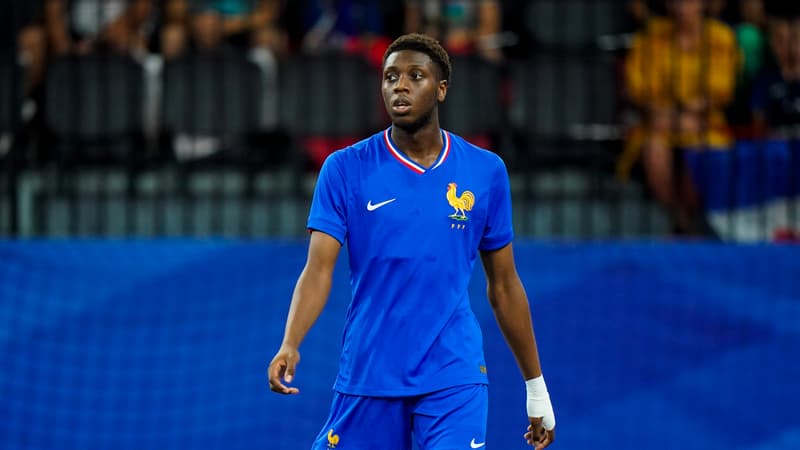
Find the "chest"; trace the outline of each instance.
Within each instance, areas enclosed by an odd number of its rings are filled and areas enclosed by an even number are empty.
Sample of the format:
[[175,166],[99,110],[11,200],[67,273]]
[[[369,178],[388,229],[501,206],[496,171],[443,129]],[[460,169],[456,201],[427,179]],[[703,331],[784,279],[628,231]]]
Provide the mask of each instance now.
[[454,251],[476,247],[484,231],[491,201],[490,180],[483,177],[480,170],[466,169],[454,165],[423,174],[406,171],[397,172],[394,167],[376,171],[354,182],[353,195],[348,213],[350,221],[349,231],[351,244],[369,245],[380,242],[382,250],[397,255],[424,253],[428,251]]

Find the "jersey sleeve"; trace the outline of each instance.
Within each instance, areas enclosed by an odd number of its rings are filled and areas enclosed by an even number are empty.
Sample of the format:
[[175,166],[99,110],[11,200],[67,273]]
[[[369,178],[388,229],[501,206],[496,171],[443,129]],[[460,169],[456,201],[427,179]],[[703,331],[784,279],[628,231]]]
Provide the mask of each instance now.
[[502,161],[498,159],[499,162],[495,170],[490,195],[490,201],[485,229],[479,245],[479,250],[484,251],[496,250],[505,246],[513,240],[513,231],[511,198],[509,177],[505,166]]
[[321,231],[335,238],[344,246],[347,230],[347,206],[346,202],[347,196],[344,169],[342,164],[343,152],[335,152],[328,157],[321,168],[317,181],[314,192],[307,224],[309,231]]

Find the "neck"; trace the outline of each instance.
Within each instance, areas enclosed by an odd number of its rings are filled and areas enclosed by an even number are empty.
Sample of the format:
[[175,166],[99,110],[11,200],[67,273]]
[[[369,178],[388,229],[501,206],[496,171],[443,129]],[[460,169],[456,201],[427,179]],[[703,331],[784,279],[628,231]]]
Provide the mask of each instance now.
[[679,34],[685,37],[692,37],[692,38],[700,36],[702,34],[703,24],[703,19],[696,21],[691,21],[682,23],[678,23],[677,30]]
[[400,150],[417,163],[427,166],[430,160],[435,160],[438,156],[441,150],[443,143],[439,126],[438,120],[430,120],[423,126],[416,128],[403,128],[393,124],[390,132],[392,139],[398,148]]

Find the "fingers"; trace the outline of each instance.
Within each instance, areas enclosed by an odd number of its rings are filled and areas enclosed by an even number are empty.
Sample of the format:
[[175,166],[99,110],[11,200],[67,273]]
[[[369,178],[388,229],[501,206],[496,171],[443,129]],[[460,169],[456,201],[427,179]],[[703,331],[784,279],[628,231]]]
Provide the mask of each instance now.
[[291,383],[295,374],[297,361],[292,358],[287,358],[284,379],[286,383]]
[[290,383],[293,379],[296,367],[296,358],[292,358],[280,357],[280,355],[273,360],[268,369],[268,376],[270,388],[273,392],[289,395],[299,393],[299,388],[286,386],[281,380],[282,378],[286,383]]
[[531,424],[528,426],[527,431],[523,436],[527,444],[533,446],[538,450],[544,449],[554,441],[555,437],[555,430],[545,430],[542,424],[542,417],[536,418],[529,418]]

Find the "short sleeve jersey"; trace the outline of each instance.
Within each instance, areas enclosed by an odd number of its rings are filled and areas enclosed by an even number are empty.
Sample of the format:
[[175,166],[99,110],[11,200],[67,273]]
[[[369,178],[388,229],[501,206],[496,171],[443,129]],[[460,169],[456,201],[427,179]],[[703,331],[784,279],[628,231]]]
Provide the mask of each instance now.
[[347,394],[370,396],[405,396],[422,394],[458,385],[487,382],[480,327],[469,305],[468,286],[479,251],[495,250],[508,245],[513,239],[509,180],[505,165],[496,154],[477,147],[447,131],[441,131],[444,144],[435,163],[427,169],[409,159],[393,145],[390,128],[347,148],[334,152],[323,164],[315,190],[308,222],[309,229],[324,232],[348,247],[352,300],[347,312],[339,372],[333,389]]

